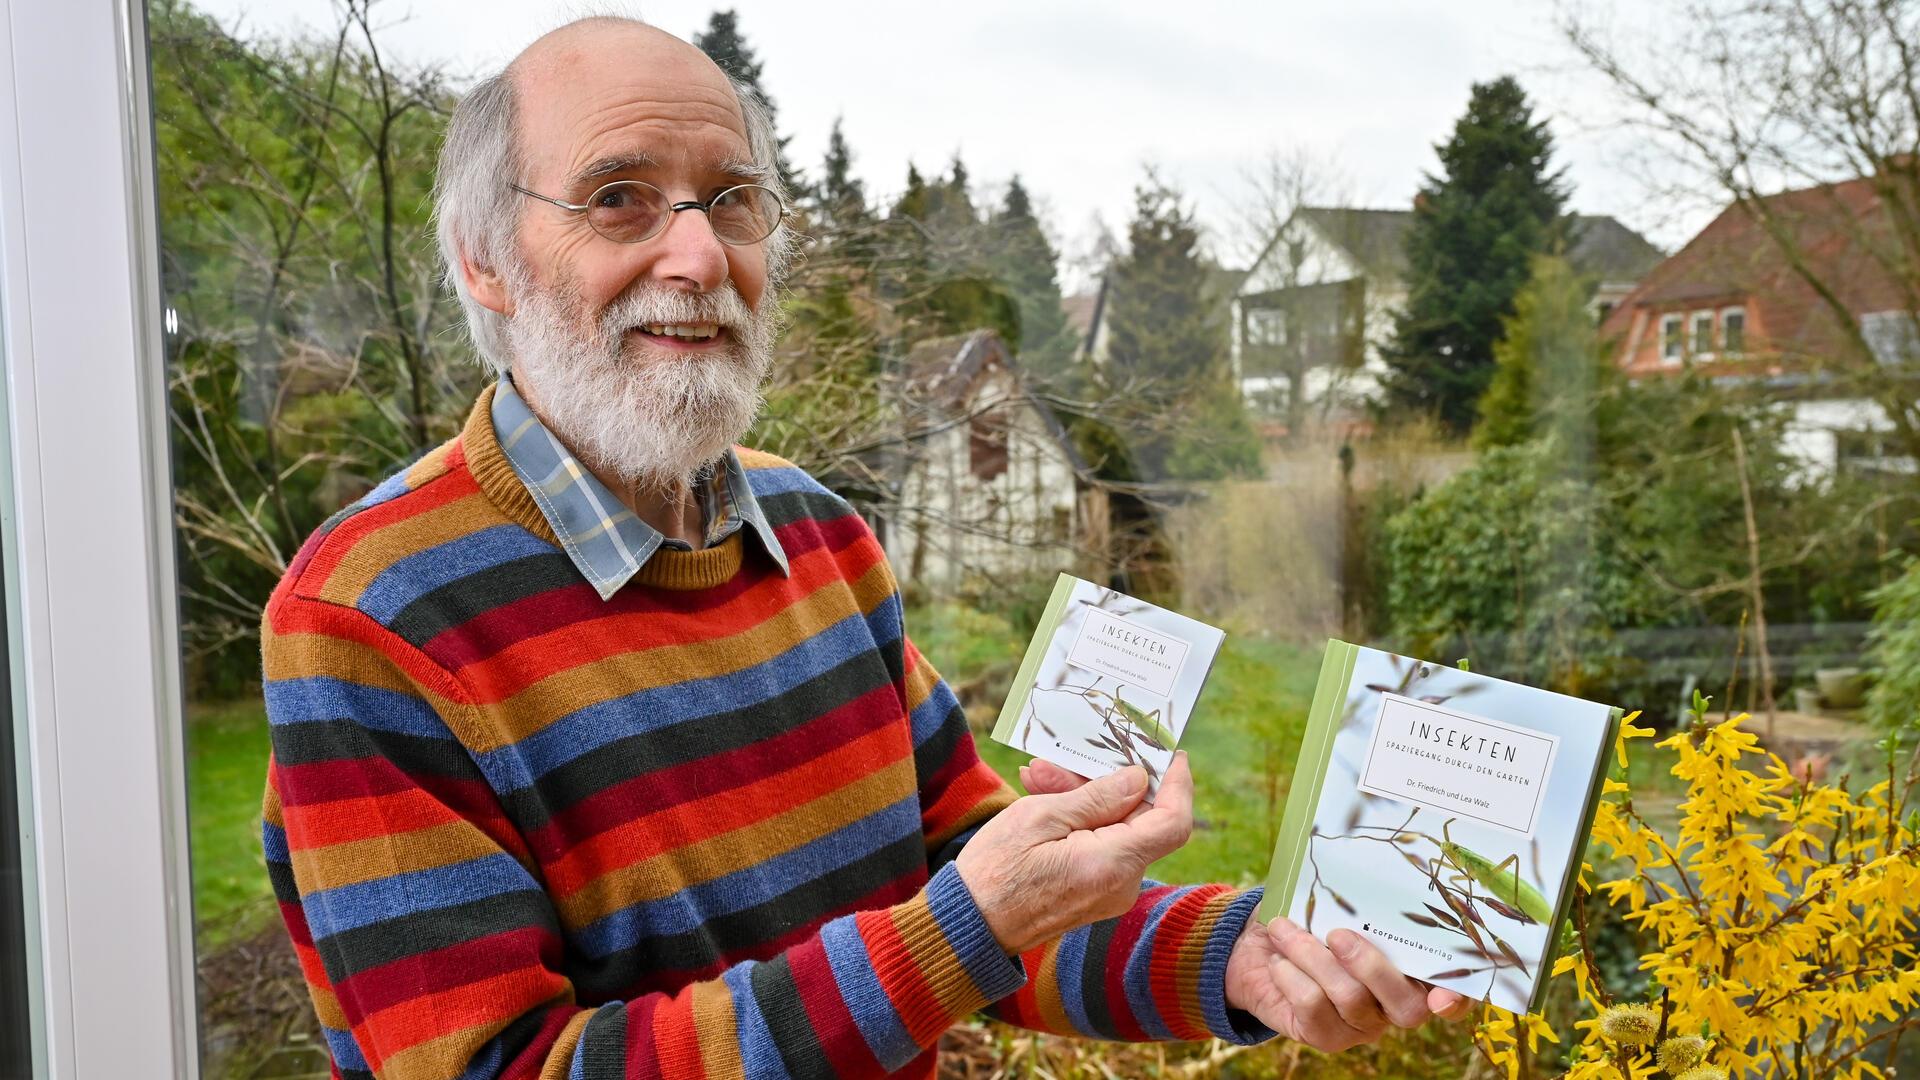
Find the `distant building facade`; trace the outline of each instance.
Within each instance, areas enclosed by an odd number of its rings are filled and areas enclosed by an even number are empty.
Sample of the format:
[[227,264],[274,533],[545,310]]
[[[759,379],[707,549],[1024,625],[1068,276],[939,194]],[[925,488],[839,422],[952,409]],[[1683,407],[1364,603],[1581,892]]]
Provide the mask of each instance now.
[[[1410,210],[1302,207],[1278,230],[1241,278],[1230,309],[1233,368],[1248,402],[1268,418],[1289,422],[1361,426],[1366,404],[1377,399],[1387,369],[1380,353],[1407,298],[1405,236],[1415,214]],[[1661,251],[1612,217],[1579,215],[1572,222],[1569,259],[1576,271],[1596,282],[1596,317],[1632,293],[1639,279],[1661,261]]]
[[[1911,473],[1915,462],[1891,448],[1892,422],[1884,410],[1836,374],[1852,361],[1920,373],[1920,271],[1897,275],[1871,246],[1887,238],[1889,211],[1873,178],[1857,179],[1768,196],[1759,214],[1740,204],[1731,205],[1612,308],[1601,332],[1616,344],[1616,362],[1631,378],[1644,380],[1691,368],[1717,379],[1757,382],[1790,410],[1787,449],[1811,475],[1856,468]],[[1806,272],[1795,266],[1769,228],[1779,229]],[[1868,359],[1846,325],[1849,320],[1859,327]]]

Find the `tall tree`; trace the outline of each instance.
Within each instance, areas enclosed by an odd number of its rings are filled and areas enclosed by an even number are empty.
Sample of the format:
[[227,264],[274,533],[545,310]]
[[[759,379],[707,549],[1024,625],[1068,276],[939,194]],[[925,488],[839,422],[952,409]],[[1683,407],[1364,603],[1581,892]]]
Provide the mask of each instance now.
[[831,129],[820,178],[812,192],[817,228],[829,237],[869,223],[871,219],[864,183],[852,173],[853,153],[844,135],[842,119],[836,118]]
[[1024,368],[1044,380],[1056,381],[1065,375],[1075,342],[1061,305],[1056,252],[1036,216],[1029,193],[1016,175],[1011,181],[1002,202],[989,220],[990,247],[988,255],[996,279],[1012,294],[1020,313],[1020,334],[1018,349]]
[[913,165],[909,166],[906,189],[889,211],[889,287],[905,325],[904,343],[982,328],[993,329],[1009,342],[1020,340],[1020,314],[1010,291],[999,285],[986,264],[984,226],[972,205],[966,167],[956,153],[948,176],[928,183]]
[[1531,277],[1516,298],[1514,313],[1505,320],[1503,338],[1494,346],[1495,364],[1489,387],[1478,404],[1479,422],[1472,435],[1475,448],[1518,444],[1540,436],[1554,436],[1573,461],[1585,461],[1592,457],[1593,427],[1607,424],[1595,410],[1612,407],[1617,398],[1607,393],[1621,378],[1606,343],[1599,338],[1588,304],[1592,289],[1561,256],[1538,256]]
[[1107,321],[1110,336],[1103,379],[1112,398],[1130,403],[1129,415],[1118,425],[1135,479],[1206,479],[1258,469],[1258,447],[1230,373],[1225,310],[1211,285],[1212,267],[1202,254],[1198,227],[1175,191],[1151,171],[1136,192],[1135,215],[1128,228],[1128,251],[1110,270]]
[[1532,257],[1563,245],[1566,192],[1563,172],[1551,168],[1553,141],[1544,121],[1536,121],[1524,91],[1512,77],[1473,86],[1467,109],[1448,140],[1436,147],[1443,170],[1428,177],[1415,202],[1413,222],[1407,233],[1408,295],[1384,358],[1391,370],[1386,385],[1388,406],[1430,413],[1459,435],[1470,429],[1494,366],[1493,346],[1502,334],[1502,320],[1512,313],[1515,296],[1527,281]]
[[[693,44],[704,52],[729,76],[752,87],[756,91],[777,120],[777,105],[762,83],[763,64],[740,30],[738,12],[733,9],[711,11],[706,29],[694,35]],[[786,152],[791,136],[780,136],[778,140],[777,167],[783,181],[790,191],[801,194],[803,186],[802,177],[792,166]]]

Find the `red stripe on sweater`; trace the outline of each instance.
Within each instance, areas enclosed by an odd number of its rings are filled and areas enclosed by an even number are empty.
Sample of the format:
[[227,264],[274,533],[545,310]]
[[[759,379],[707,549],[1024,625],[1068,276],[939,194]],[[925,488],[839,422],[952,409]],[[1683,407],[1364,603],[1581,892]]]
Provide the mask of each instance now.
[[871,1075],[881,1072],[882,1067],[859,1030],[840,992],[823,944],[816,935],[788,951],[787,957],[794,984],[825,1057],[837,1075]]
[[1150,992],[1160,1014],[1177,1037],[1190,1040],[1204,1039],[1210,1036],[1203,1017],[1194,1016],[1186,1010],[1178,984],[1181,955],[1190,949],[1203,948],[1205,943],[1194,941],[1197,920],[1211,899],[1229,890],[1227,886],[1215,884],[1195,888],[1168,908],[1157,927],[1155,945],[1149,967]]
[[[676,1080],[704,1080],[707,1075],[693,1018],[693,998],[691,990],[684,990],[664,999],[654,1017],[652,1055],[658,1066],[659,1075]],[[633,1061],[634,1049],[630,1027],[629,1032],[629,1061]]]
[[544,927],[527,926],[468,940],[436,950],[415,953],[357,973],[335,984],[336,993],[344,1005],[352,1000],[361,1016],[373,1013],[410,999],[418,994],[436,992],[534,967],[558,967],[560,960],[560,939]]
[[1128,959],[1146,928],[1146,919],[1153,905],[1177,887],[1171,885],[1142,890],[1141,898],[1117,921],[1105,958],[1103,983],[1117,1037],[1126,1041],[1144,1041],[1146,1033],[1125,1003],[1125,972]]
[[758,781],[635,819],[579,843],[548,865],[547,886],[555,897],[566,899],[604,873],[683,846],[694,838],[717,836],[762,820],[829,794],[898,760],[905,741],[898,727],[875,730],[797,768],[775,774]]
[[328,535],[325,542],[309,561],[301,578],[300,593],[314,596],[323,591],[331,576],[353,551],[357,544],[384,527],[410,519],[479,491],[478,483],[466,469],[441,474],[429,483],[359,511],[338,524]]
[[[842,746],[874,731],[900,722],[889,688],[882,687],[773,738],[637,776],[602,789],[563,810],[555,812],[547,824],[527,834],[528,845],[543,859],[559,859],[571,845],[640,817],[669,810],[678,805],[718,795],[787,770],[831,748]],[[696,842],[711,833],[703,832],[678,838],[683,842]]]

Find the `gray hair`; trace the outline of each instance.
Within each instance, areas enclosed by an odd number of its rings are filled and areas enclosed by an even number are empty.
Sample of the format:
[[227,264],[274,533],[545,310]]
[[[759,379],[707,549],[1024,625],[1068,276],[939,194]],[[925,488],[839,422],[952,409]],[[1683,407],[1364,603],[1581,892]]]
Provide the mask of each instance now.
[[[479,358],[502,375],[510,369],[511,357],[506,317],[480,304],[469,291],[461,271],[462,257],[480,268],[500,274],[517,290],[530,282],[517,245],[517,229],[525,201],[508,183],[526,183],[517,127],[518,93],[511,66],[477,83],[455,104],[438,160],[433,193],[433,214],[444,280],[460,301],[468,336]],[[779,170],[779,144],[771,109],[755,88],[727,75],[740,105],[752,160],[767,170],[768,178],[760,182],[776,191],[785,203],[790,198]],[[770,294],[783,284],[800,239],[785,219],[764,244]]]

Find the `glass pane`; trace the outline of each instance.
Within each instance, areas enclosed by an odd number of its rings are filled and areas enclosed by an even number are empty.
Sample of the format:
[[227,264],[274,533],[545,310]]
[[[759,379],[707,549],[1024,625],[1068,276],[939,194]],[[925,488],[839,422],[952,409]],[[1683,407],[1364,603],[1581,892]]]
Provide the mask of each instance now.
[[[794,949],[828,919],[910,896],[938,863],[860,870],[835,829],[773,834],[815,766],[816,807],[847,815],[871,769],[816,764],[857,738],[831,679],[800,691],[789,668],[869,634],[854,658],[906,667],[883,572],[854,577],[834,621],[784,615],[877,541],[916,654],[938,672],[945,720],[900,807],[961,775],[1018,788],[1025,756],[989,737],[1063,571],[1222,627],[1228,637],[1181,743],[1198,779],[1194,837],[1151,870],[1162,881],[1253,887],[1265,881],[1329,638],[1364,643],[1625,707],[1664,737],[1736,716],[1808,784],[1887,774],[1880,738],[1911,738],[1920,707],[1920,486],[1911,215],[1874,216],[1913,180],[1905,150],[1871,176],[1817,151],[1852,141],[1811,130],[1733,165],[1698,160],[1712,135],[1639,114],[1621,72],[1663,80],[1740,41],[1763,87],[1854,85],[1796,69],[1816,56],[1899,55],[1874,21],[1811,14],[1822,33],[1881,35],[1857,49],[1767,50],[1808,27],[1760,25],[1778,5],[1722,5],[1723,39],[1675,38],[1657,5],[1606,4],[1643,35],[1474,4],[1278,15],[1212,6],[1175,25],[1144,3],[1059,16],[991,4],[920,24],[892,10],[824,19],[773,3],[648,8],[770,98],[773,140],[607,132],[570,142],[569,95],[652,67],[599,68],[627,27],[575,28],[576,52],[521,87],[518,163],[480,123],[434,176],[455,105],[502,117],[484,79],[549,27],[519,4],[414,4],[412,16],[324,0],[148,0],[163,231],[205,1075],[215,1079],[360,1073],[375,1027],[364,1000],[434,1013],[395,970],[437,985],[489,1039],[406,1030],[482,1075],[522,1049],[543,1056],[567,1021],[550,1000],[510,1005],[477,973],[531,939],[539,972],[589,1007],[670,991]],[[786,189],[791,254],[710,243],[712,221],[680,213],[652,240],[617,245],[570,211],[507,186],[575,202],[611,180],[640,179],[692,203],[759,176]],[[1158,1048],[1029,1039],[1002,1017],[957,1024],[945,1043],[953,1070],[1161,1071]],[[1589,956],[1619,1000],[1658,1000],[1651,930],[1599,894],[1584,900]],[[1431,1026],[1349,1052],[1353,1075],[1457,1076],[1477,1054],[1471,1027]],[[1625,779],[1646,827],[1674,839],[1689,811],[1673,748],[1637,743]],[[1593,1009],[1564,978],[1550,997],[1536,1072],[1565,1072]],[[535,916],[453,915],[420,898],[444,879],[483,892],[511,879]],[[1283,1044],[1218,1058],[1201,1043],[1168,1052],[1199,1074],[1278,1075],[1298,1064]],[[463,304],[439,266],[434,200],[470,261]],[[263,668],[262,609],[289,573],[307,584],[284,595]],[[1013,1020],[1098,1027],[1097,1015],[1049,1005]],[[848,48],[846,26],[887,27],[886,48]],[[1595,875],[1618,882],[1631,863],[1596,850]],[[684,503],[658,495],[675,470],[695,476]],[[510,398],[485,357],[521,365]],[[1635,50],[1671,40],[1680,53],[1639,63]],[[263,812],[270,749],[282,773]]]
[[[30,969],[26,935],[26,895],[31,882],[22,868],[27,855],[22,846],[21,810],[25,797],[18,779],[26,775],[23,732],[14,724],[10,666],[0,666],[0,708],[6,715],[0,727],[6,734],[0,741],[0,1076],[25,1077],[33,1073],[29,998],[31,980],[37,979],[39,973]],[[12,644],[6,620],[0,616],[0,657],[10,655]],[[11,566],[0,578],[0,612],[7,610],[6,595],[11,589]]]

